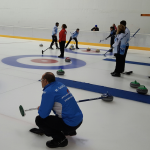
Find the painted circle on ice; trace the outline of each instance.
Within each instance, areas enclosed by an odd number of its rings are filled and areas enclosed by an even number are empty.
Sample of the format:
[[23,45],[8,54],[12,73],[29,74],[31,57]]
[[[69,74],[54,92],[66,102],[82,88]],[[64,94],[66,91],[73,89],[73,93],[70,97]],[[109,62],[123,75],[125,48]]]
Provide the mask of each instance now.
[[57,63],[59,61],[52,59],[33,59],[30,61],[37,63]]
[[[105,50],[105,49],[99,49],[100,51],[99,53],[98,52],[96,52],[96,49],[93,48],[90,48],[92,52],[89,51],[87,51],[87,48],[80,48],[79,50],[75,51],[74,50],[71,50],[67,48],[65,49],[66,52],[68,52],[68,53],[74,53],[74,54],[82,54],[82,55],[96,55],[96,56],[104,56],[104,53],[103,54],[101,54],[101,51],[105,51],[105,52],[109,50]],[[107,55],[112,55],[112,53],[107,53]],[[76,52],[78,51],[81,50],[81,52]],[[94,53],[92,54],[92,52]],[[83,51],[83,52],[82,51]],[[95,51],[95,52],[94,52]]]
[[[7,57],[3,59],[2,60],[3,63],[8,65],[22,68],[35,69],[50,69],[54,70],[62,68],[60,69],[70,69],[82,67],[86,65],[86,62],[82,60],[74,58],[71,58],[70,56],[71,62],[72,63],[67,64],[69,63],[66,63],[65,60],[65,58],[58,58],[57,56],[51,55],[47,55],[43,56],[39,55],[18,55],[20,56],[15,56]],[[57,59],[57,60],[54,61],[58,61],[60,60],[60,63],[61,63],[62,60],[63,62],[64,60],[65,64],[63,66],[62,64],[57,66],[39,66],[27,64],[24,64],[17,61],[19,58],[19,60],[23,58],[29,58],[29,57],[33,58],[34,56],[35,58],[38,57],[38,60],[40,56],[42,60],[45,57],[51,57]],[[31,61],[33,60],[32,58]],[[56,62],[58,63],[59,63],[59,62]]]

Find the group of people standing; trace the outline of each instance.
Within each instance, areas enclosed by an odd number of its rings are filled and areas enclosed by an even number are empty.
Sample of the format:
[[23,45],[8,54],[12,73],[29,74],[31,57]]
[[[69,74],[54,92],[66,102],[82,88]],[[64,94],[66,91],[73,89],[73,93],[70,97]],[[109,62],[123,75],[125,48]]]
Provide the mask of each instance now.
[[67,32],[66,29],[67,28],[66,24],[63,24],[61,28],[63,29],[59,32],[59,46],[61,47],[58,47],[57,38],[58,29],[59,23],[57,22],[54,27],[52,33],[52,41],[50,45],[50,49],[54,49],[52,47],[55,42],[56,48],[56,49],[60,49],[60,54],[61,52],[60,56],[57,57],[62,58],[64,58],[64,49],[67,48],[67,47],[72,40],[73,38],[76,42],[76,49],[80,49],[78,47],[78,42],[77,37],[79,33],[79,29],[75,29],[77,30],[73,33],[72,33],[70,38],[67,44],[66,45],[65,47],[66,39]]
[[112,27],[110,27],[110,31],[111,31],[109,36],[105,39],[109,39],[107,38],[111,37],[110,44],[110,49],[111,47],[110,52],[112,52],[113,50],[114,55],[116,58],[116,65],[115,70],[110,74],[115,77],[120,77],[121,75],[121,73],[123,73],[125,69],[125,61],[127,52],[129,47],[130,33],[129,29],[126,26],[126,21],[124,20],[122,20],[118,26],[118,27],[117,29],[114,23]]
[[[121,73],[123,73],[125,68],[125,60],[127,52],[129,47],[130,33],[129,29],[126,26],[126,22],[124,19],[122,22],[121,20],[119,27],[118,25],[118,29],[114,23],[113,26],[110,27],[110,35],[105,39],[111,38],[110,43],[110,52],[113,52],[115,57],[116,57],[116,66],[114,72],[111,73],[112,76],[116,77],[120,77]],[[52,41],[50,45],[50,49],[54,49],[52,47],[55,42],[56,48],[56,49],[60,49],[60,53],[62,53],[57,57],[62,58],[64,58],[64,49],[67,48],[67,47],[72,40],[73,39],[75,40],[76,44],[76,49],[80,49],[78,47],[78,42],[77,38],[79,34],[79,29],[75,29],[77,30],[73,33],[72,33],[70,38],[67,44],[65,46],[66,41],[66,37],[67,33],[66,28],[67,28],[66,24],[63,24],[61,28],[63,29],[59,32],[59,46],[61,47],[58,47],[57,38],[58,29],[59,23],[57,22],[54,27],[52,33]],[[96,25],[94,29],[97,28],[97,25]]]

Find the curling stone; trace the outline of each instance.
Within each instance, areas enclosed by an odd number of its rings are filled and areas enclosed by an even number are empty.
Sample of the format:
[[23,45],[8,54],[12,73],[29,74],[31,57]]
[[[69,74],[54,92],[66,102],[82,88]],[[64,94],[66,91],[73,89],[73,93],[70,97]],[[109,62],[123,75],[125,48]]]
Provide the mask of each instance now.
[[98,49],[96,49],[96,52],[99,53],[101,51]]
[[69,49],[71,50],[75,50],[74,45],[71,45]]
[[61,69],[57,71],[57,74],[60,75],[64,75],[65,73],[66,72]]
[[43,44],[38,45],[41,47],[43,47]]
[[108,93],[108,92],[104,94],[101,95],[103,96],[101,96],[103,101],[109,102],[113,101],[113,96],[109,94]]
[[130,87],[134,88],[138,88],[140,86],[140,82],[139,84],[135,79],[135,81],[130,83]]
[[68,56],[65,60],[65,62],[70,62],[71,60]]
[[147,94],[148,90],[144,85],[142,85],[135,90],[140,94]]
[[92,49],[88,48],[87,47],[87,51],[90,51]]

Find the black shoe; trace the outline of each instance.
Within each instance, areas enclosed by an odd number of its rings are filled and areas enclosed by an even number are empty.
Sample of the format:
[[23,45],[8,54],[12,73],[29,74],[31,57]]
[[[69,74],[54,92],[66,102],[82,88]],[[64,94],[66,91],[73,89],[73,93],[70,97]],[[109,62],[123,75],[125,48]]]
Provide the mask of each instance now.
[[116,72],[111,72],[111,74],[114,74]]
[[115,73],[111,74],[112,76],[116,77],[120,77],[120,73]]
[[60,141],[53,140],[49,141],[46,142],[47,147],[51,148],[64,147],[68,145],[68,140],[66,138]]
[[64,58],[64,56],[57,56],[60,58]]
[[42,135],[40,136],[44,135],[43,131],[41,129],[33,128],[30,130],[29,131],[35,134]]
[[49,49],[53,50],[52,46],[51,48],[50,46]]
[[64,132],[65,136],[73,136],[77,135],[76,131],[72,131],[74,132],[68,132],[70,133]]
[[58,47],[56,47],[56,49],[61,49]]
[[79,49],[77,46],[76,49]]

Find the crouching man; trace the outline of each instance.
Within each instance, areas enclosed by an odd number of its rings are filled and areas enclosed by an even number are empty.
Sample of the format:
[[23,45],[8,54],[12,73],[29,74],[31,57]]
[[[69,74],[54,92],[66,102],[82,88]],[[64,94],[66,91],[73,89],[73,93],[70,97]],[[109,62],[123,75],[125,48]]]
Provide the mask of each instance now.
[[[46,145],[50,148],[63,147],[67,146],[68,145],[68,141],[66,137],[67,135],[72,136],[77,134],[75,129],[79,128],[82,123],[83,119],[83,115],[75,99],[68,89],[65,85],[59,82],[55,81],[55,77],[53,73],[49,72],[47,72],[42,76],[41,80],[43,91],[42,97],[41,104],[38,108],[38,110],[39,116],[36,117],[35,122],[39,129],[34,128],[30,130],[30,132],[41,135],[45,134],[47,136],[51,136],[53,139],[51,141],[47,141]],[[51,110],[53,111],[55,115],[50,115]]]

